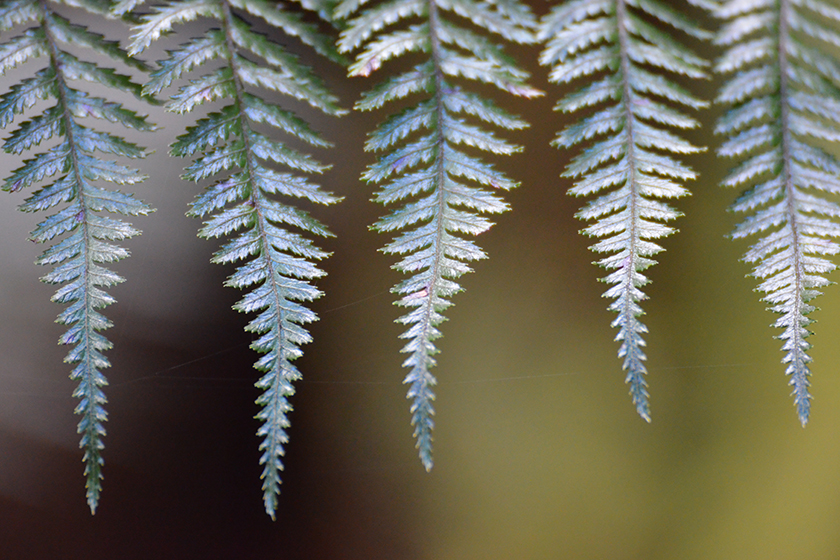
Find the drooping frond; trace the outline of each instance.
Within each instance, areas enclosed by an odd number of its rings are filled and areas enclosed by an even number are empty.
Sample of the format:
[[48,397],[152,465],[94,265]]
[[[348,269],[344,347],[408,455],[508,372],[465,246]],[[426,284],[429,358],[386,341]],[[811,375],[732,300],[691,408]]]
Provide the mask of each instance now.
[[581,220],[595,220],[582,233],[601,238],[591,249],[596,252],[609,254],[597,262],[610,273],[602,280],[612,285],[603,295],[615,300],[608,308],[618,314],[611,326],[620,329],[615,339],[621,342],[619,353],[637,412],[646,420],[650,421],[643,336],[648,328],[639,320],[643,312],[638,302],[647,298],[641,289],[649,280],[642,272],[656,262],[652,257],[664,249],[653,241],[676,231],[665,223],[682,215],[661,199],[679,198],[689,193],[681,183],[697,175],[674,157],[701,151],[672,131],[696,127],[698,123],[678,107],[698,108],[706,105],[676,84],[673,76],[704,77],[707,63],[696,55],[678,38],[682,36],[707,37],[694,23],[659,0],[569,0],[554,7],[541,21],[538,38],[547,43],[539,61],[551,67],[550,80],[556,84],[579,83],[579,88],[558,102],[555,109],[569,113],[587,112],[558,135],[553,144],[563,149],[583,144],[587,147],[568,165],[563,175],[577,180],[569,192],[576,196],[599,195],[576,214]]
[[720,120],[715,131],[727,137],[718,154],[740,161],[722,184],[732,187],[747,187],[731,209],[750,214],[733,232],[734,239],[757,234],[762,238],[746,252],[744,260],[755,265],[752,275],[761,281],[758,287],[770,310],[781,315],[772,326],[782,329],[784,360],[800,422],[805,426],[810,412],[808,326],[814,321],[807,315],[816,308],[808,302],[821,293],[817,290],[829,283],[824,276],[836,267],[826,256],[840,252],[840,246],[833,239],[840,235],[840,228],[835,220],[840,214],[840,206],[817,193],[840,194],[840,161],[824,149],[825,143],[840,141],[840,66],[835,55],[839,43],[840,8],[821,0],[793,0],[755,1],[734,0],[723,3],[716,14],[726,21],[716,40],[727,49],[716,65],[717,73],[732,74],[719,93],[718,102],[733,106]]
[[225,285],[250,290],[234,307],[237,311],[259,313],[245,329],[260,336],[250,347],[262,355],[254,367],[264,374],[255,385],[264,391],[256,401],[262,408],[258,414],[264,499],[266,511],[274,519],[275,513],[291,406],[288,400],[301,374],[292,362],[302,354],[300,345],[310,341],[310,335],[302,326],[318,317],[301,303],[319,298],[322,293],[309,282],[325,274],[314,263],[328,255],[290,227],[324,237],[331,233],[308,213],[291,203],[296,197],[320,204],[333,204],[339,200],[298,173],[317,174],[328,168],[267,134],[270,130],[321,148],[330,145],[291,111],[261,98],[259,92],[275,92],[294,98],[334,116],[343,112],[320,80],[277,42],[251,28],[257,21],[276,32],[294,36],[323,54],[337,58],[331,42],[297,12],[263,0],[185,0],[154,9],[136,29],[130,52],[138,53],[178,23],[204,17],[216,20],[220,26],[168,53],[170,58],[162,61],[145,88],[148,93],[158,93],[193,70],[213,61],[212,67],[180,88],[167,105],[167,110],[184,114],[204,102],[225,101],[221,109],[199,120],[171,145],[171,155],[194,158],[186,169],[183,178],[190,181],[216,180],[193,201],[189,215],[206,219],[198,235],[207,238],[232,237],[211,259],[217,263],[242,262]]
[[[38,153],[5,179],[3,190],[16,191],[38,185],[43,185],[18,208],[25,212],[54,210],[31,234],[32,241],[51,244],[36,262],[55,267],[40,280],[60,286],[51,300],[68,305],[56,321],[69,327],[58,343],[73,346],[64,361],[74,365],[70,378],[80,383],[72,395],[81,400],[74,411],[82,417],[78,425],[84,455],[87,503],[94,514],[100,497],[106,397],[101,389],[108,384],[102,370],[111,365],[103,353],[113,346],[100,332],[112,324],[99,310],[116,301],[104,290],[125,280],[103,265],[128,257],[128,251],[114,243],[140,234],[126,221],[100,215],[104,212],[129,216],[146,215],[152,209],[130,194],[104,188],[103,184],[132,185],[144,179],[137,171],[102,157],[118,156],[132,158],[144,157],[143,149],[123,139],[81,124],[84,117],[108,120],[140,131],[154,128],[142,117],[116,103],[78,89],[77,80],[85,81],[140,96],[140,87],[125,76],[82,60],[66,50],[67,45],[92,49],[130,66],[145,70],[145,65],[128,57],[115,43],[72,23],[55,12],[53,3],[42,0],[12,0],[0,6],[0,33],[19,26],[29,26],[21,34],[0,43],[0,74],[39,56],[46,64],[32,76],[12,85],[0,101],[0,125],[3,129],[38,103],[49,99],[55,103],[14,130],[2,146],[7,153],[18,155],[37,149],[43,141],[54,145]],[[102,3],[94,0],[74,0],[65,4],[104,16]]]
[[454,280],[471,270],[468,262],[485,258],[485,253],[463,234],[476,235],[489,229],[493,223],[482,214],[505,212],[509,207],[495,191],[513,189],[517,184],[478,157],[477,153],[510,154],[522,149],[496,136],[487,125],[508,129],[522,129],[528,124],[497,107],[491,100],[461,88],[471,81],[484,82],[517,96],[532,97],[542,93],[524,84],[527,75],[502,49],[497,38],[520,43],[532,42],[535,22],[528,8],[517,0],[387,0],[380,2],[345,0],[336,9],[337,17],[351,18],[338,43],[342,52],[359,51],[349,74],[366,77],[389,59],[416,52],[417,64],[410,70],[392,76],[368,92],[355,106],[361,110],[377,109],[390,101],[411,98],[415,100],[404,110],[387,118],[370,136],[365,150],[383,152],[378,161],[370,166],[363,177],[367,182],[383,183],[374,200],[384,204],[404,204],[371,227],[381,232],[403,232],[382,250],[403,258],[393,267],[412,276],[391,289],[402,297],[395,303],[411,310],[397,321],[410,327],[401,337],[409,341],[401,351],[410,355],[402,365],[411,369],[404,382],[410,386],[412,422],[420,458],[426,470],[432,469],[433,387],[437,381],[430,371],[438,351],[434,341],[442,335],[438,328],[453,295],[463,288]]

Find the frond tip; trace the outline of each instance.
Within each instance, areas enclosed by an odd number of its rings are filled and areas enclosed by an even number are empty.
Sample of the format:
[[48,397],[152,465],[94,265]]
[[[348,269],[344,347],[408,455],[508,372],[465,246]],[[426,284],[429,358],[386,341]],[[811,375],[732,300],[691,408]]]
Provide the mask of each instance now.
[[285,94],[334,116],[344,112],[320,80],[279,44],[254,31],[247,17],[261,18],[262,23],[295,36],[334,59],[338,56],[318,31],[295,14],[260,0],[185,0],[157,8],[137,29],[131,51],[139,52],[171,28],[172,24],[202,16],[215,19],[221,27],[170,52],[145,86],[146,92],[157,93],[192,71],[212,61],[214,66],[182,87],[166,106],[169,111],[185,114],[204,103],[226,100],[229,104],[197,121],[171,145],[171,155],[194,158],[182,177],[190,181],[217,180],[196,197],[188,214],[206,220],[198,235],[205,238],[231,237],[211,259],[217,264],[238,263],[236,271],[226,280],[226,286],[250,290],[234,307],[238,312],[258,314],[245,328],[259,337],[250,346],[261,356],[254,366],[263,376],[255,383],[262,393],[255,402],[261,407],[258,415],[264,503],[267,514],[275,519],[291,406],[289,399],[294,393],[293,383],[302,377],[292,362],[302,354],[300,346],[312,340],[303,326],[318,317],[300,302],[310,302],[323,294],[310,283],[325,274],[314,264],[329,255],[289,227],[322,237],[332,234],[310,214],[290,203],[295,198],[318,204],[333,204],[340,200],[299,174],[317,174],[327,169],[306,154],[290,148],[273,137],[284,133],[303,143],[320,147],[330,146],[308,124],[290,111],[258,96],[267,91]]
[[839,253],[840,247],[834,239],[840,237],[840,206],[813,193],[821,191],[836,195],[840,192],[840,160],[820,147],[823,143],[840,141],[840,66],[831,56],[840,41],[840,11],[821,0],[785,0],[773,3],[724,2],[716,14],[726,21],[715,41],[727,49],[715,67],[721,74],[733,74],[719,91],[718,102],[733,106],[719,121],[716,132],[728,137],[719,150],[719,155],[736,159],[739,163],[722,183],[726,186],[747,188],[731,208],[749,215],[735,230],[732,237],[762,236],[746,253],[743,260],[754,265],[752,275],[761,281],[758,287],[770,311],[781,315],[772,325],[781,329],[782,350],[799,419],[804,427],[810,415],[809,325],[815,322],[808,315],[816,308],[809,303],[829,281],[824,277],[837,267],[825,257]]
[[[571,113],[594,108],[594,113],[565,128],[553,142],[562,149],[586,143],[590,145],[568,165],[563,175],[577,180],[568,193],[578,196],[599,195],[576,214],[581,220],[595,220],[582,233],[602,239],[590,248],[595,252],[610,254],[596,263],[610,272],[602,281],[612,285],[603,295],[614,300],[608,308],[618,314],[611,326],[619,329],[616,340],[622,342],[617,356],[622,359],[633,402],[640,417],[650,422],[643,336],[648,329],[639,319],[643,312],[638,303],[648,297],[640,289],[649,282],[643,271],[657,262],[651,258],[665,249],[651,240],[668,236],[676,230],[665,223],[682,215],[660,199],[678,198],[689,193],[679,182],[696,178],[694,172],[673,157],[702,151],[668,130],[694,128],[698,122],[670,105],[698,108],[706,105],[679,87],[670,76],[677,75],[693,78],[704,77],[707,64],[664,29],[703,38],[706,33],[657,0],[571,0],[554,7],[542,20],[537,37],[546,43],[540,62],[551,67],[550,80],[559,84],[586,79],[587,83],[558,102],[556,109]],[[650,19],[660,20],[658,25],[648,23]]]
[[[0,126],[5,127],[37,102],[54,98],[55,104],[15,129],[2,146],[7,153],[18,154],[35,149],[42,141],[57,140],[54,146],[26,161],[5,180],[4,191],[19,191],[59,177],[30,196],[18,208],[25,212],[36,212],[64,206],[40,223],[29,237],[37,243],[52,243],[38,258],[37,264],[55,267],[40,280],[60,286],[51,301],[67,305],[56,321],[69,327],[58,343],[72,346],[64,361],[74,366],[69,377],[79,383],[72,395],[80,400],[74,411],[82,417],[77,426],[84,454],[87,502],[93,514],[97,509],[101,488],[106,414],[103,387],[108,384],[101,370],[111,366],[104,353],[113,346],[100,332],[113,324],[99,311],[116,301],[104,290],[125,280],[103,265],[128,257],[128,251],[115,243],[141,233],[124,221],[100,215],[104,212],[129,216],[145,215],[153,210],[132,195],[103,188],[102,183],[132,185],[145,179],[135,170],[101,158],[102,153],[131,158],[144,157],[144,150],[114,135],[93,130],[79,123],[82,116],[101,119],[139,130],[153,130],[152,124],[120,105],[78,90],[69,83],[79,79],[140,96],[140,87],[123,74],[80,60],[63,48],[67,44],[93,49],[122,63],[142,69],[146,66],[130,59],[115,43],[70,22],[53,11],[50,2],[19,0],[4,7],[0,31],[15,25],[32,24],[23,34],[0,45],[0,73],[37,56],[47,59],[46,65],[33,76],[13,85],[0,100]],[[68,4],[99,14],[98,3],[76,0]]]
[[[362,110],[376,109],[388,102],[416,96],[421,100],[387,119],[370,136],[365,149],[385,153],[371,165],[362,177],[368,182],[383,183],[374,200],[384,204],[406,202],[371,227],[381,232],[403,232],[382,250],[402,258],[392,267],[411,276],[391,289],[401,297],[395,303],[410,310],[397,321],[409,327],[400,337],[408,341],[401,351],[409,355],[402,364],[410,370],[403,383],[410,385],[407,396],[411,401],[411,419],[420,459],[427,472],[432,466],[433,399],[436,380],[431,372],[438,350],[434,342],[442,335],[439,329],[452,296],[463,289],[454,280],[472,270],[467,263],[485,258],[485,253],[464,235],[476,235],[489,229],[493,223],[483,215],[503,212],[509,208],[496,191],[514,188],[517,184],[469,152],[511,154],[522,150],[486,129],[488,124],[507,129],[522,129],[528,124],[502,110],[486,98],[463,90],[460,82],[480,81],[520,97],[535,97],[543,93],[526,85],[527,74],[497,45],[496,35],[515,42],[530,43],[535,22],[528,8],[516,0],[481,2],[473,0],[388,0],[361,11],[359,0],[345,0],[336,8],[339,16],[352,16],[338,44],[344,52],[362,49],[350,69],[350,75],[368,76],[390,59],[414,52],[419,61],[412,70],[393,76],[366,93],[356,107]],[[476,28],[465,27],[455,15],[470,19]],[[385,30],[391,25],[405,25],[397,30]]]

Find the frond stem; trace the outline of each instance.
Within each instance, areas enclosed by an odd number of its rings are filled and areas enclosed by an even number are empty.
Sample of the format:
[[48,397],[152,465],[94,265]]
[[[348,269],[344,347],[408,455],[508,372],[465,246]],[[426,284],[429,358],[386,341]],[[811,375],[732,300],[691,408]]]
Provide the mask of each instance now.
[[622,79],[622,102],[625,115],[626,155],[630,170],[628,179],[630,194],[628,208],[630,214],[629,255],[621,265],[625,273],[623,303],[623,308],[619,313],[623,318],[619,336],[624,336],[623,344],[627,346],[623,368],[628,370],[626,382],[630,384],[630,391],[638,413],[644,420],[651,422],[645,378],[645,368],[641,361],[640,338],[635,328],[627,323],[635,320],[633,307],[634,299],[633,294],[638,237],[638,216],[637,200],[640,195],[636,178],[634,126],[635,117],[632,110],[633,94],[629,79],[631,62],[628,55],[629,43],[628,31],[626,27],[627,11],[625,0],[616,0],[616,13],[620,59],[620,71]]
[[[284,399],[292,393],[285,390],[283,382],[285,375],[283,364],[287,362],[280,341],[284,338],[283,325],[284,305],[285,299],[278,291],[276,279],[278,273],[271,258],[266,257],[267,276],[264,282],[269,282],[276,309],[280,317],[277,328],[276,359],[273,364],[272,379],[272,386],[264,391],[272,393],[271,403],[264,405],[272,410],[271,419],[266,421],[276,425],[282,423],[272,420],[277,417],[285,417]],[[250,121],[242,108],[245,90],[239,75],[236,54],[237,48],[231,35],[233,15],[229,3],[225,0],[221,0],[227,55],[227,62],[232,70],[234,88],[235,92],[233,102],[242,132],[243,151],[245,155],[246,172],[251,179],[257,175],[252,146]],[[273,521],[275,518],[280,481],[279,475],[273,465],[276,456],[283,455],[283,442],[277,437],[274,430],[269,430],[266,436],[267,443],[266,450],[267,463],[261,478],[265,479],[263,486],[265,510]],[[271,250],[265,219],[266,212],[256,189],[252,185],[248,193],[248,204],[253,206],[257,218],[255,224],[260,242],[260,247],[263,255]]]
[[78,148],[74,138],[74,130],[75,122],[69,108],[66,79],[63,72],[59,53],[50,23],[52,13],[45,0],[38,0],[42,23],[49,51],[50,63],[55,72],[57,102],[61,108],[65,134],[71,160],[72,173],[75,178],[75,195],[80,201],[81,209],[76,219],[82,229],[83,235],[84,268],[82,274],[85,285],[84,295],[82,341],[78,344],[84,348],[83,358],[84,364],[83,370],[86,374],[80,381],[82,403],[87,402],[80,425],[85,426],[82,442],[86,442],[85,449],[87,501],[93,515],[95,514],[101,490],[101,470],[102,462],[99,424],[103,419],[98,416],[96,409],[102,403],[97,386],[108,384],[102,376],[98,381],[91,373],[98,369],[94,359],[95,344],[90,340],[90,334],[93,329],[90,319],[90,311],[93,306],[91,299],[91,277],[89,271],[91,266],[89,222],[88,217],[88,204],[84,190],[84,180],[78,156]]
[[446,111],[442,97],[445,85],[441,64],[442,59],[441,46],[438,30],[440,23],[438,9],[435,0],[428,0],[428,8],[430,47],[430,53],[434,69],[435,137],[434,143],[437,147],[435,164],[437,207],[437,228],[434,242],[434,254],[430,270],[430,278],[423,304],[422,331],[415,337],[425,343],[419,345],[415,353],[422,354],[421,358],[415,361],[414,369],[409,377],[413,378],[412,392],[415,396],[412,422],[415,426],[415,435],[420,458],[426,470],[430,471],[433,466],[431,446],[432,412],[428,397],[431,393],[431,388],[437,381],[429,371],[430,357],[430,347],[426,342],[432,339],[434,303],[438,296],[441,273],[440,268],[443,255],[442,240],[445,233],[445,229],[443,217],[447,206],[445,186],[447,173],[445,163],[447,144],[442,129]]
[[800,232],[797,220],[798,215],[790,163],[792,159],[791,150],[791,135],[789,99],[790,93],[788,74],[788,58],[789,20],[792,15],[792,8],[789,0],[780,0],[780,6],[778,50],[780,116],[781,128],[781,147],[783,155],[783,167],[782,172],[788,220],[791,231],[791,241],[793,258],[794,284],[793,320],[789,328],[792,332],[792,337],[788,342],[791,346],[793,357],[788,373],[793,376],[790,382],[794,387],[793,393],[800,421],[804,428],[808,421],[811,397],[808,390],[808,357],[803,350],[807,344],[802,335],[803,325],[803,296],[805,289],[803,282],[804,271],[801,260],[802,253]]

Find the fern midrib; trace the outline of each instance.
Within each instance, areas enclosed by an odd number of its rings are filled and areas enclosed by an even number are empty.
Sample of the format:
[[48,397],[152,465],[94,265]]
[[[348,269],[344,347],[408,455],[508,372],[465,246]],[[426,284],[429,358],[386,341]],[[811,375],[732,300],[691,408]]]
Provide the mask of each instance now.
[[[630,176],[628,181],[631,194],[629,205],[631,219],[630,234],[630,253],[631,261],[628,266],[623,267],[628,271],[628,284],[632,281],[631,277],[634,265],[633,260],[636,253],[637,227],[637,214],[636,201],[638,193],[636,178],[635,146],[633,129],[634,125],[634,116],[632,110],[633,94],[628,77],[630,70],[630,62],[627,54],[629,41],[626,27],[624,23],[627,18],[625,0],[616,0],[616,12],[620,58],[620,67],[622,86],[623,109],[625,114],[625,129],[628,140],[626,156],[630,164]],[[629,305],[625,304],[625,315],[630,313]]]
[[429,370],[432,350],[434,302],[438,292],[438,284],[441,277],[441,261],[444,255],[443,238],[446,232],[444,216],[447,208],[445,187],[446,177],[445,157],[448,146],[442,129],[446,111],[442,97],[445,83],[441,68],[442,62],[441,43],[438,34],[440,23],[438,10],[434,0],[427,0],[427,8],[431,63],[433,67],[434,81],[433,101],[435,114],[433,135],[436,152],[434,164],[436,180],[435,191],[437,198],[436,228],[432,261],[429,271],[430,276],[422,302],[421,331],[412,337],[416,341],[422,342],[412,351],[414,361],[409,377],[413,377],[411,390],[414,394],[413,414],[412,423],[415,427],[415,434],[422,464],[428,472],[432,467],[430,439],[431,428],[430,409],[430,388],[435,381]]
[[[277,327],[276,352],[273,369],[271,410],[272,422],[280,408],[280,399],[286,394],[281,390],[281,381],[284,377],[282,364],[285,360],[281,342],[283,335],[283,303],[286,299],[277,291],[276,274],[274,263],[269,254],[271,247],[266,230],[264,211],[254,183],[256,173],[250,133],[250,121],[242,108],[245,91],[240,79],[236,59],[237,48],[231,34],[233,17],[229,3],[225,0],[221,0],[227,55],[227,61],[232,71],[235,96],[233,101],[242,131],[243,148],[246,160],[246,168],[250,181],[248,201],[253,206],[257,217],[256,225],[268,272],[265,282],[269,282],[279,319]],[[267,511],[271,517],[275,519],[276,495],[279,480],[273,464],[277,449],[283,445],[275,436],[275,430],[269,430],[266,438],[270,440],[270,446],[268,450],[268,486],[264,495]]]
[[75,122],[68,108],[66,93],[67,86],[60,61],[55,39],[51,31],[50,20],[51,11],[44,0],[38,0],[45,36],[49,50],[50,62],[54,69],[57,86],[57,101],[61,107],[66,137],[71,157],[72,172],[76,181],[76,194],[80,200],[82,218],[78,220],[82,229],[84,264],[83,272],[85,288],[84,292],[83,333],[84,361],[86,374],[82,381],[88,406],[84,413],[87,422],[86,427],[87,446],[85,451],[91,455],[87,462],[90,470],[87,479],[88,503],[93,514],[96,510],[100,488],[99,484],[100,456],[98,444],[99,440],[95,410],[98,405],[95,393],[95,386],[89,373],[96,367],[93,361],[89,336],[91,331],[90,316],[91,303],[90,298],[91,291],[90,280],[90,241],[89,226],[87,218],[88,206],[83,187],[83,179],[78,158],[78,149],[75,142],[73,127]]
[[797,221],[798,217],[790,166],[792,156],[790,150],[791,139],[789,99],[790,86],[787,71],[788,62],[787,43],[789,39],[789,20],[792,8],[789,0],[780,0],[778,50],[779,84],[781,137],[783,164],[783,180],[785,187],[785,200],[791,232],[795,289],[794,317],[793,336],[794,367],[795,367],[793,379],[800,419],[803,426],[808,423],[807,413],[805,409],[808,397],[806,379],[799,371],[799,364],[805,367],[806,361],[803,357],[801,325],[803,298],[803,272],[801,260],[801,241]]
[[[434,95],[436,128],[434,132],[437,149],[437,157],[435,162],[437,181],[436,189],[438,210],[434,257],[433,264],[430,271],[431,275],[423,321],[423,340],[428,340],[433,310],[433,303],[437,290],[437,283],[440,276],[440,262],[443,255],[442,240],[445,233],[444,218],[446,207],[446,194],[445,189],[446,171],[444,163],[446,155],[447,144],[442,128],[446,110],[442,98],[442,92],[444,88],[444,80],[441,68],[441,47],[437,29],[440,24],[436,1],[428,0],[429,27],[430,41],[430,52],[434,70]],[[428,374],[427,360],[423,359],[423,372]],[[423,386],[427,387],[427,381],[424,375]],[[424,354],[428,355],[425,344],[423,344]]]
[[[629,262],[621,264],[626,274],[622,315],[627,319],[634,317],[632,308],[633,302],[633,280],[638,237],[638,217],[637,198],[640,197],[636,180],[637,166],[635,159],[634,121],[635,117],[632,110],[633,94],[629,78],[631,62],[628,55],[629,45],[628,31],[626,27],[627,9],[625,0],[616,0],[616,13],[620,59],[620,68],[622,84],[622,94],[626,133],[628,139],[626,156],[630,167],[628,186],[631,194],[628,208],[630,215],[630,231]],[[644,385],[643,372],[635,370],[634,362],[638,360],[636,334],[635,329],[629,334],[625,324],[621,326],[625,334],[624,342],[629,349],[625,361],[625,367],[630,366],[633,379],[630,384],[634,399],[640,398],[636,403],[639,414],[649,422],[650,418],[643,395],[636,395],[637,385],[640,390]],[[632,340],[628,340],[628,336],[633,336]]]

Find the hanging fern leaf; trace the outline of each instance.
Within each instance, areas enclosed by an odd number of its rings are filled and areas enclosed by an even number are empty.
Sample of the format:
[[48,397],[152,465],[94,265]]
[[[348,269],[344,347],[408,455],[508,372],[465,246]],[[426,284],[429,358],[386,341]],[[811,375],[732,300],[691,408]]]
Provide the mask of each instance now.
[[266,90],[288,95],[334,116],[344,113],[319,79],[279,44],[253,30],[247,16],[293,36],[330,58],[339,59],[329,40],[294,11],[260,0],[185,0],[154,9],[137,28],[129,51],[135,55],[178,23],[202,17],[218,20],[220,27],[168,53],[169,58],[160,62],[144,91],[154,95],[194,69],[215,60],[214,68],[185,84],[166,106],[168,110],[183,114],[206,102],[225,100],[229,103],[192,126],[171,145],[171,155],[195,158],[182,177],[187,180],[217,179],[193,201],[189,215],[206,219],[199,235],[206,238],[233,236],[211,259],[217,263],[242,262],[225,285],[250,291],[233,307],[240,312],[259,313],[245,329],[260,336],[250,347],[262,355],[254,367],[265,374],[255,385],[264,391],[256,402],[262,407],[257,417],[263,423],[259,430],[265,511],[275,518],[290,406],[287,398],[295,392],[292,383],[301,377],[292,362],[301,355],[300,345],[310,341],[310,335],[301,325],[317,320],[314,313],[299,302],[311,301],[323,295],[309,282],[325,274],[314,263],[328,255],[308,239],[287,229],[291,227],[320,236],[331,235],[325,227],[304,211],[281,199],[301,198],[319,204],[333,204],[340,200],[300,175],[276,169],[274,163],[305,174],[321,173],[328,167],[264,134],[267,129],[285,133],[312,146],[325,147],[330,145],[293,113],[258,96],[254,90]]
[[[410,327],[401,337],[408,340],[402,351],[409,354],[403,365],[411,369],[404,382],[410,385],[411,413],[420,459],[426,470],[432,469],[433,387],[437,381],[430,371],[438,351],[433,342],[442,335],[438,328],[452,296],[463,288],[453,280],[472,270],[466,263],[485,258],[485,253],[462,234],[477,235],[493,225],[483,214],[504,212],[509,207],[494,191],[515,188],[516,183],[470,152],[509,154],[522,150],[470,120],[512,130],[527,127],[526,123],[502,110],[482,96],[463,90],[460,84],[468,80],[488,83],[516,96],[533,97],[542,93],[524,84],[527,75],[486,32],[517,43],[532,43],[535,21],[529,10],[516,0],[387,0],[361,10],[364,0],[346,0],[337,6],[336,15],[341,18],[352,17],[339,42],[340,52],[360,50],[349,74],[366,77],[388,60],[409,53],[417,53],[420,61],[413,69],[391,77],[367,93],[355,108],[362,110],[376,109],[391,101],[412,97],[418,100],[403,111],[387,118],[370,136],[365,150],[385,152],[363,175],[364,180],[384,184],[374,199],[382,204],[405,203],[371,227],[381,232],[405,231],[382,251],[403,257],[393,268],[412,275],[391,290],[402,297],[396,303],[411,310],[398,321]],[[476,27],[467,26],[464,17]]]
[[[70,378],[80,383],[72,395],[81,400],[74,411],[83,417],[78,425],[84,456],[88,506],[95,514],[100,495],[106,397],[101,389],[108,383],[101,371],[111,365],[103,353],[113,345],[99,332],[110,327],[112,323],[98,311],[116,301],[104,289],[125,281],[122,277],[102,265],[128,257],[128,251],[114,243],[140,234],[126,221],[100,215],[104,212],[129,216],[146,215],[152,209],[130,194],[104,189],[100,183],[132,185],[144,179],[136,170],[100,158],[98,153],[133,158],[144,157],[143,149],[119,137],[84,126],[79,121],[86,116],[106,120],[139,130],[154,129],[145,119],[119,105],[76,88],[72,82],[83,80],[141,97],[141,88],[127,76],[82,60],[65,50],[64,44],[92,49],[137,69],[146,70],[145,64],[128,57],[116,44],[60,16],[49,1],[15,0],[0,6],[0,33],[28,23],[31,27],[0,45],[0,74],[39,56],[47,61],[45,67],[10,88],[0,99],[0,126],[5,127],[40,101],[53,99],[56,103],[14,130],[4,144],[5,152],[18,155],[37,148],[40,143],[55,140],[54,146],[35,155],[7,177],[2,189],[15,192],[60,176],[31,195],[19,208],[26,213],[61,208],[41,222],[31,234],[32,241],[52,244],[39,258],[36,263],[55,267],[40,280],[61,286],[51,300],[68,305],[56,321],[69,327],[58,343],[74,346],[64,361],[74,365]],[[101,3],[91,0],[75,0],[65,3],[104,17]]]
[[748,2],[740,1],[725,2],[716,13],[727,22],[717,36],[717,43],[728,48],[715,67],[718,72],[733,74],[719,92],[718,101],[733,106],[720,120],[715,131],[727,137],[718,154],[741,161],[722,184],[732,187],[748,187],[731,209],[751,214],[733,232],[734,239],[758,234],[762,237],[745,255],[744,260],[755,265],[752,275],[762,281],[758,287],[772,311],[780,315],[773,326],[782,329],[783,351],[798,416],[803,426],[807,423],[810,411],[808,326],[814,321],[807,315],[816,308],[808,303],[829,283],[824,277],[836,267],[826,256],[840,252],[840,245],[831,239],[840,237],[840,228],[834,219],[840,216],[840,206],[815,194],[812,190],[840,194],[840,161],[821,147],[826,142],[840,142],[840,65],[832,53],[840,41],[840,9],[821,0],[781,0],[777,2]]
[[589,236],[603,238],[590,248],[595,252],[609,254],[597,263],[611,272],[602,280],[612,285],[604,296],[615,300],[608,308],[618,314],[611,326],[618,328],[619,354],[637,413],[650,422],[643,335],[648,329],[639,319],[643,312],[638,302],[647,298],[640,289],[650,281],[642,272],[656,262],[652,257],[664,249],[652,240],[671,235],[676,230],[664,223],[676,219],[681,214],[660,199],[678,198],[689,193],[681,183],[697,175],[673,157],[701,151],[671,131],[696,127],[699,123],[674,106],[698,108],[706,105],[675,83],[672,76],[704,77],[707,64],[674,36],[674,31],[701,39],[708,36],[688,19],[657,0],[571,0],[554,7],[542,20],[537,37],[546,43],[540,62],[551,67],[550,80],[558,85],[586,80],[584,85],[558,102],[556,109],[572,114],[590,109],[590,114],[560,132],[553,144],[560,148],[588,145],[568,166],[563,175],[577,180],[570,193],[576,196],[599,195],[576,214],[579,219],[596,221],[582,231]]

